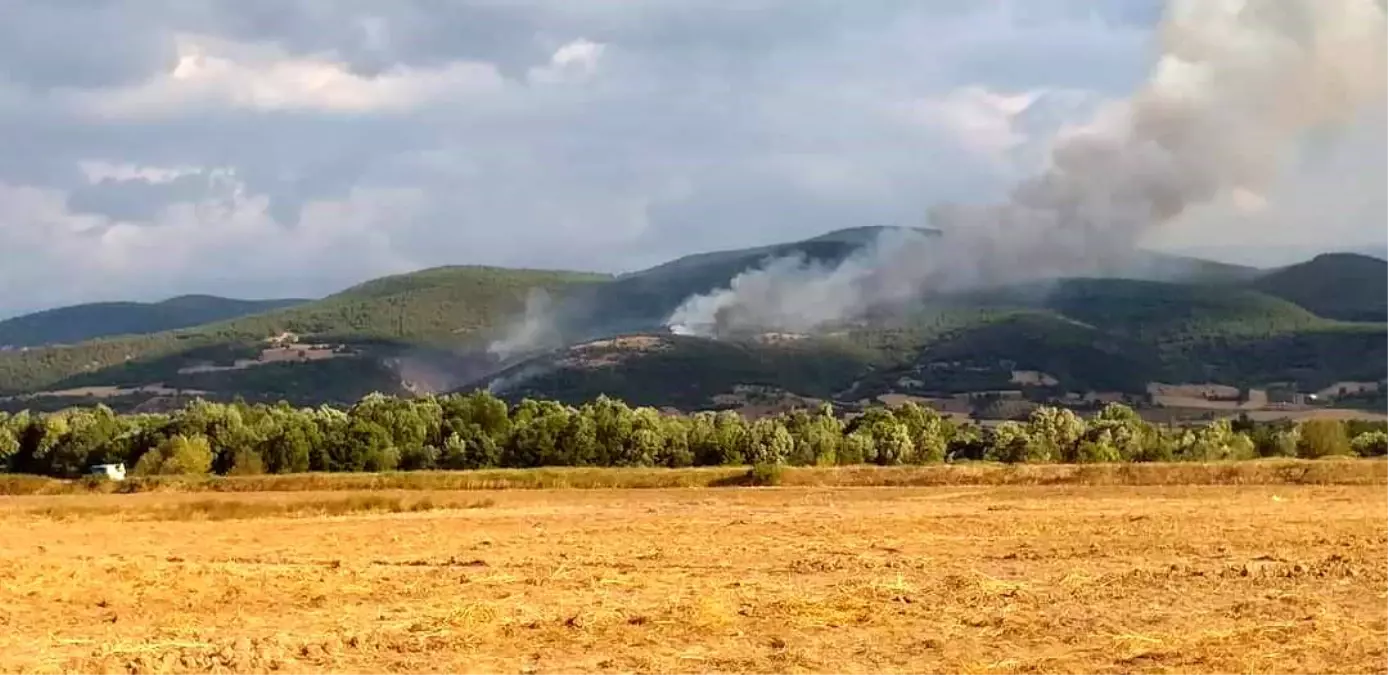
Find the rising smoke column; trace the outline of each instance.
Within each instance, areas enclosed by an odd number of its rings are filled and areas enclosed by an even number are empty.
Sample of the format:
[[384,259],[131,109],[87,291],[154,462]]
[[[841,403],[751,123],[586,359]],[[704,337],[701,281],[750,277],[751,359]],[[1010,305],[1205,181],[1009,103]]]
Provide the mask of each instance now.
[[507,330],[502,338],[493,341],[488,345],[487,352],[503,362],[517,356],[558,347],[562,341],[554,310],[554,303],[549,294],[541,287],[534,287],[529,290],[526,297],[524,313],[516,323]]
[[1159,33],[1159,57],[1146,83],[1132,98],[1104,110],[1092,124],[1057,139],[1046,171],[1015,187],[1006,203],[981,206],[947,206],[933,210],[932,221],[946,236],[931,241],[931,250],[902,253],[887,241],[831,270],[792,261],[776,261],[735,278],[728,289],[687,299],[666,322],[685,331],[714,336],[736,329],[800,330],[855,317],[911,292],[940,291],[1088,273],[1122,266],[1144,235],[1194,206],[1224,197],[1257,201],[1272,184],[1286,154],[1303,134],[1319,127],[1349,122],[1363,109],[1385,106],[1385,6],[1380,0],[1170,0]]
[[848,317],[847,308],[864,309],[855,304],[869,297],[876,304],[905,301],[917,293],[919,286],[914,264],[932,253],[930,248],[939,244],[937,236],[911,230],[886,230],[876,240],[834,266],[794,256],[770,260],[763,267],[737,275],[726,289],[688,298],[666,322],[673,332],[692,335],[723,335],[744,330],[772,330],[794,332],[809,332],[831,321]]

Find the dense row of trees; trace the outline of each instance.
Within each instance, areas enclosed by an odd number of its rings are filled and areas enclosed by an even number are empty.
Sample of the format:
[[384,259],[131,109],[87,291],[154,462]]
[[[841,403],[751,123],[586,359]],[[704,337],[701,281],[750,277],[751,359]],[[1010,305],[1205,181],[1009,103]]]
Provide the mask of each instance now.
[[1388,437],[1384,425],[1317,420],[1295,425],[1258,425],[1220,421],[1197,428],[1158,427],[1144,421],[1131,409],[1114,403],[1087,421],[1066,408],[1039,408],[1025,422],[1009,421],[990,429],[957,424],[931,410],[911,404],[892,409],[877,406],[846,422],[827,407],[750,420],[730,411],[673,416],[603,397],[576,408],[549,401],[525,400],[513,406],[485,392],[408,399],[372,394],[346,410],[199,401],[171,414],[118,415],[102,405],[44,414],[0,414],[0,466],[12,472],[72,477],[94,464],[124,462],[138,474],[229,474],[556,466],[670,466],[746,464],[916,464],[973,459],[1009,462],[1100,462],[1243,459],[1264,456],[1388,455]]

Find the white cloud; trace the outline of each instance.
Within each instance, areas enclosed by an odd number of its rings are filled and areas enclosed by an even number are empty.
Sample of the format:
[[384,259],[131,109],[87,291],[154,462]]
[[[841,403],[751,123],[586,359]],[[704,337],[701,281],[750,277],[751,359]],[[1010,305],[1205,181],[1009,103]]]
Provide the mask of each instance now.
[[555,51],[551,58],[552,65],[563,67],[575,66],[590,72],[595,66],[605,46],[582,38],[566,44]]
[[116,162],[105,160],[92,159],[76,162],[89,183],[99,183],[105,181],[131,181],[138,180],[156,184],[169,183],[179,178],[199,174],[203,170],[193,167],[175,167],[143,166],[127,162]]
[[[298,227],[287,230],[269,217],[265,198],[244,194],[244,186],[230,178],[221,199],[170,204],[149,222],[136,223],[69,211],[62,192],[0,183],[0,236],[28,254],[9,260],[0,278],[8,289],[22,281],[27,290],[23,297],[6,298],[14,310],[35,309],[75,299],[156,299],[183,292],[217,292],[229,280],[254,278],[251,295],[293,295],[275,290],[276,284],[303,276],[306,270],[332,269],[339,260],[348,259],[372,276],[414,269],[418,264],[394,254],[388,222],[406,222],[418,208],[420,195],[412,190],[359,189],[339,200],[316,201],[307,205]],[[327,274],[324,281],[335,286],[355,281],[358,272]]]
[[605,45],[580,38],[563,45],[552,54],[547,64],[530,69],[528,79],[533,82],[548,83],[567,81],[580,81],[594,74],[605,49]]
[[1007,152],[1026,142],[1028,138],[1019,125],[1019,117],[1038,99],[1040,92],[1005,93],[992,91],[981,85],[970,85],[949,92],[942,96],[922,99],[911,105],[910,115],[925,124],[934,125],[955,137],[964,145],[983,154],[1000,158]]
[[225,107],[265,111],[316,111],[358,113],[407,111],[453,97],[483,94],[500,90],[504,82],[492,65],[467,61],[451,62],[435,69],[401,67],[372,77],[351,72],[345,64],[322,55],[293,56],[269,47],[241,44],[200,35],[179,35],[177,64],[168,72],[136,85],[77,92],[72,96],[77,106],[108,118],[156,119],[184,114],[191,109]]
[[[97,9],[42,0],[8,0],[0,35],[0,288],[43,290],[0,296],[0,316],[21,308],[113,297],[155,298],[193,291],[238,295],[316,295],[378,274],[420,266],[469,263],[630,270],[689,252],[808,237],[835,228],[880,223],[918,224],[936,202],[990,200],[1043,160],[1057,130],[1084,125],[1102,103],[1127,96],[1148,70],[1152,0],[1122,0],[1098,5],[1070,0],[1003,0],[993,3],[846,3],[834,10],[800,0],[628,3],[545,0],[520,3],[407,1],[323,4],[317,0],[140,0]],[[1348,164],[1322,164],[1300,170],[1340,192],[1336,236],[1383,235],[1381,222],[1365,230],[1363,195],[1334,176]],[[1315,213],[1270,191],[1264,215]],[[1295,236],[1296,224],[1277,220],[1258,233],[1260,241]],[[1370,162],[1356,180],[1369,185],[1384,173]],[[1381,139],[1358,151],[1383,156]],[[1195,228],[1172,232],[1174,238],[1201,236]]]

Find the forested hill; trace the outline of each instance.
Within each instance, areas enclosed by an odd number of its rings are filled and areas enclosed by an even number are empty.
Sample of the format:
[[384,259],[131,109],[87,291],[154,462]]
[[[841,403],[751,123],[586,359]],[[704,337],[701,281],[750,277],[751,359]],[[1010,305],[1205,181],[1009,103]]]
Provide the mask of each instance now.
[[473,386],[488,386],[512,400],[533,396],[577,404],[603,393],[643,405],[697,408],[743,385],[775,388],[818,399],[857,400],[894,392],[933,396],[1016,389],[1015,371],[1046,372],[1058,392],[1110,391],[1142,396],[1150,382],[1215,382],[1248,388],[1288,382],[1310,392],[1340,381],[1378,381],[1388,370],[1388,330],[1383,323],[1334,321],[1320,317],[1288,301],[1239,287],[1112,279],[1061,280],[1040,295],[1027,286],[962,296],[878,323],[852,325],[822,335],[718,340],[655,333],[589,342],[518,364]]
[[[874,395],[898,389],[899,381],[923,381],[925,390],[954,392],[1011,388],[1012,370],[1045,371],[1066,391],[1113,390],[1140,392],[1152,381],[1224,383],[1246,385],[1291,381],[1311,392],[1339,381],[1379,380],[1385,371],[1384,261],[1358,256],[1322,256],[1298,266],[1268,271],[1151,253],[1132,278],[1091,278],[927,300],[945,302],[916,316],[896,315],[805,339],[740,343],[671,338],[662,323],[685,298],[728,285],[734,277],[773,258],[792,256],[830,266],[870,244],[886,228],[853,228],[797,242],[690,256],[626,275],[470,266],[442,267],[372,280],[319,300],[163,331],[114,335],[54,347],[0,350],[0,398],[62,392],[41,402],[50,408],[78,387],[121,387],[132,399],[109,404],[134,405],[171,389],[216,398],[304,403],[349,402],[374,390],[395,394],[490,384],[494,378],[546,370],[526,386],[539,396],[577,402],[605,392],[640,402],[699,407],[739,384],[767,385],[819,397]],[[572,348],[505,363],[485,351],[488,343],[522,325],[528,296],[537,288],[548,292],[554,309],[534,326]],[[288,333],[298,336],[287,352],[266,357],[267,339]],[[605,338],[633,334],[654,336],[630,349]],[[39,406],[36,398],[10,398],[5,407]],[[130,390],[159,383],[156,393]]]
[[1370,256],[1351,253],[1331,253],[1317,256],[1309,261],[1271,271],[1252,282],[1252,288],[1297,304],[1322,317],[1350,321],[1388,321],[1388,261]]
[[140,335],[189,327],[273,310],[309,302],[305,299],[242,300],[208,295],[185,295],[158,302],[105,302],[82,304],[40,311],[0,321],[0,345],[17,347],[73,343],[97,338],[120,335]]
[[[253,357],[266,338],[289,332],[314,340],[447,346],[471,344],[489,330],[503,330],[521,314],[529,289],[541,288],[561,297],[572,286],[604,281],[607,275],[574,272],[458,266],[437,268],[375,279],[319,300],[252,315],[170,331],[102,338],[65,346],[0,352],[0,395],[78,386],[109,385],[130,386],[152,382],[167,382],[188,365]],[[250,389],[279,386],[279,380],[304,380],[302,372],[287,368],[247,370]],[[330,379],[337,381],[366,374],[376,378],[378,369],[364,367],[344,373],[342,363],[305,364],[305,369],[336,369]],[[322,380],[311,377],[295,390],[325,386]]]

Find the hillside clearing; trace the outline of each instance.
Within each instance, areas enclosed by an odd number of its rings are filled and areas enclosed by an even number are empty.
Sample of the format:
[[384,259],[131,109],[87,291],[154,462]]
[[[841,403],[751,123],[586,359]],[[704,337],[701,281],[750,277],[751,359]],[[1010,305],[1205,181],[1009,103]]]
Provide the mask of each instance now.
[[[486,508],[286,518],[275,514],[223,520],[113,521],[108,514],[73,517],[60,526],[26,510],[36,503],[94,506],[123,499],[144,509],[187,501],[192,495],[80,496],[0,499],[0,626],[0,671],[51,672],[1229,672],[1383,672],[1385,665],[1388,528],[1378,486],[1111,487],[1037,486],[847,489],[509,491],[488,493]],[[235,495],[248,502],[321,499],[315,496]]]

